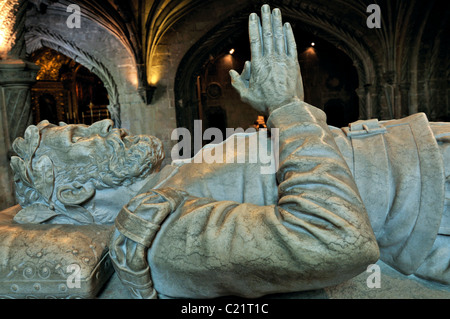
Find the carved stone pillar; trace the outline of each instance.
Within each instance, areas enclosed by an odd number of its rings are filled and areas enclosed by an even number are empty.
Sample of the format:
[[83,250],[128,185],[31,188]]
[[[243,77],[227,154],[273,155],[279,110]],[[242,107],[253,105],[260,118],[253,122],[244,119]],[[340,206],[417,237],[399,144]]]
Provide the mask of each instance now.
[[386,107],[385,114],[383,114],[383,118],[387,118],[391,119],[399,117],[399,113],[396,109],[397,102],[396,95],[396,75],[395,71],[388,71],[383,74],[383,78],[384,82],[383,84],[385,97]]
[[0,209],[7,208],[15,203],[13,183],[9,164],[12,151],[11,145],[15,138],[19,136],[23,136],[25,129],[31,124],[32,118],[30,100],[31,86],[35,81],[37,72],[40,68],[34,64],[20,60],[7,59],[5,60],[0,60]]
[[411,114],[410,109],[410,87],[410,83],[401,83],[399,86],[401,101],[401,117],[405,117]]
[[367,112],[368,114],[367,105],[367,96],[365,88],[358,87],[355,91],[358,97],[359,101],[359,118],[360,120],[364,120],[367,119]]
[[31,92],[30,89],[32,84],[36,82],[36,77],[39,67],[33,63],[16,60],[7,59],[7,60],[0,60],[0,87],[3,93],[4,100],[0,102],[1,109],[6,109],[9,136],[11,143],[17,136],[22,136],[27,126],[31,124],[32,118],[30,103]]
[[374,118],[372,117],[377,116],[375,108],[375,103],[376,93],[373,84],[365,84],[364,87],[361,87],[355,90],[359,98],[359,119],[364,120]]

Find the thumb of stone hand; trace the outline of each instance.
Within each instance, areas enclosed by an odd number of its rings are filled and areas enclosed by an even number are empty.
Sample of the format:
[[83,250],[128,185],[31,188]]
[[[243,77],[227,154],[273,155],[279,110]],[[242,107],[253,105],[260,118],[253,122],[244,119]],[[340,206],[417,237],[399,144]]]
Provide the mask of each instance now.
[[230,70],[231,84],[237,91],[240,95],[242,102],[250,104],[254,108],[259,111],[266,111],[261,109],[261,107],[255,98],[251,97],[250,87],[251,71],[251,62],[247,60],[240,76],[236,70]]

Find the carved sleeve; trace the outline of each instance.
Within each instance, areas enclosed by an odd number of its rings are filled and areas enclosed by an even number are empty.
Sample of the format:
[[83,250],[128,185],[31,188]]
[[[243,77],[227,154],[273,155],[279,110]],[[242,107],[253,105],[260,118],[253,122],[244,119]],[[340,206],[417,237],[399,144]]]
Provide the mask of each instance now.
[[277,127],[280,131],[280,165],[277,173],[279,198],[277,205],[261,206],[202,198],[186,197],[180,206],[167,218],[148,251],[148,260],[154,287],[158,293],[172,297],[208,298],[227,295],[258,297],[266,294],[316,289],[335,284],[356,275],[378,259],[378,247],[353,178],[327,127],[325,113],[302,102],[295,102],[273,111],[268,121],[269,127]]

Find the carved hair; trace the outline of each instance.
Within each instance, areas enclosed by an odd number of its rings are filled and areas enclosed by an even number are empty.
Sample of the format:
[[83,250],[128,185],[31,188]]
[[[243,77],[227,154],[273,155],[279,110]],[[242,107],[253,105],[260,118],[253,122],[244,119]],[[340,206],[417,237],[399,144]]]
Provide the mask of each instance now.
[[[97,189],[114,187],[120,185],[128,185],[139,179],[144,178],[159,167],[164,157],[163,147],[161,141],[155,137],[139,135],[135,136],[129,136],[124,129],[113,129],[108,136],[108,145],[112,145],[110,154],[95,154],[91,161],[68,166],[63,159],[56,157],[51,148],[41,145],[42,133],[44,129],[58,126],[43,121],[36,126],[29,126],[23,138],[17,138],[12,145],[18,156],[12,156],[11,165],[14,175],[17,199],[22,208],[37,202],[51,205],[53,201],[52,196],[55,186],[68,185],[76,182],[82,185],[90,182]],[[65,123],[60,123],[60,126],[65,126]]]

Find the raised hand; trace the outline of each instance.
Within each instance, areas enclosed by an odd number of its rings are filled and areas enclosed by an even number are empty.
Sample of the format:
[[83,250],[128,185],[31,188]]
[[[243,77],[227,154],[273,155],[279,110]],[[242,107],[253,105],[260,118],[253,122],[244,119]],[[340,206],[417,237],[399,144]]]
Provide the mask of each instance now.
[[289,23],[282,24],[281,11],[276,8],[271,12],[269,5],[263,5],[261,12],[262,26],[256,13],[252,13],[249,18],[249,34],[251,50],[251,61],[246,62],[241,76],[234,70],[230,71],[233,86],[239,93],[243,102],[247,103],[257,110],[267,114],[284,105],[296,100],[304,100],[303,86],[297,54],[297,49],[292,29]]

